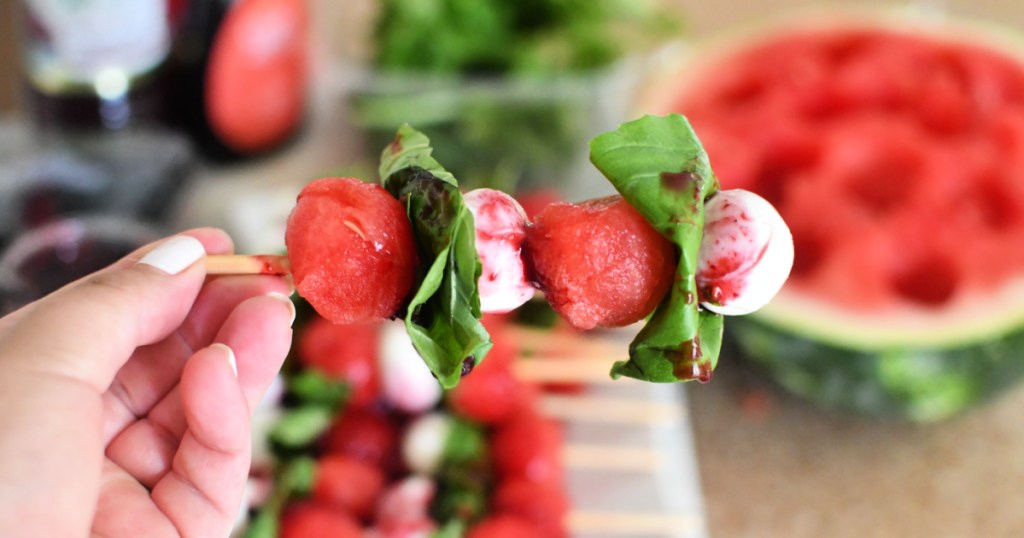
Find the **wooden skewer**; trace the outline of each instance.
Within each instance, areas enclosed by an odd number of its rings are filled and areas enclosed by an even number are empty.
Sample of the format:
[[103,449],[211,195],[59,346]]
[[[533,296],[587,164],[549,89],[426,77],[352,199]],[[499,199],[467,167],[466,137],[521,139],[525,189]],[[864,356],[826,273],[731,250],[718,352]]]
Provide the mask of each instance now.
[[614,359],[606,358],[576,358],[535,356],[527,359],[518,359],[513,366],[514,372],[517,378],[532,383],[584,383],[588,384],[615,383],[628,383],[637,381],[629,378],[612,379],[609,373],[611,364]]
[[597,536],[601,535],[630,536],[677,536],[681,534],[697,534],[702,532],[705,520],[698,514],[635,513],[591,512],[576,510],[568,514],[566,522],[573,535]]
[[540,398],[539,405],[541,412],[546,416],[560,420],[580,422],[650,425],[668,424],[679,421],[683,416],[683,410],[681,406],[635,399],[580,395],[571,396],[552,394],[545,394]]
[[509,325],[506,330],[522,347],[527,354],[554,356],[584,357],[588,356],[624,358],[627,343],[596,335],[563,331],[554,331],[546,329],[516,325]]
[[562,459],[568,467],[575,469],[584,469],[589,471],[612,472],[629,472],[656,473],[663,466],[662,458],[659,452],[648,447],[625,447],[574,443],[564,445],[562,449]]
[[283,255],[208,255],[205,259],[207,274],[214,275],[246,275],[250,274],[271,275],[288,275],[291,270],[290,262],[287,256]]

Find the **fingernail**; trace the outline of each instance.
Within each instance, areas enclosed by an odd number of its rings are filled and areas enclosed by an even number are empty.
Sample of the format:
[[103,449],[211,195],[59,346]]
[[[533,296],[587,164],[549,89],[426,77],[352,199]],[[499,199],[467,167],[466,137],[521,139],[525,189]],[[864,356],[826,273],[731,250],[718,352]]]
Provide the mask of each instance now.
[[221,343],[215,343],[210,345],[210,348],[215,348],[222,349],[225,353],[225,357],[235,376],[237,377],[238,375],[237,363],[235,355],[232,349],[226,345]]
[[139,260],[138,264],[151,266],[171,275],[176,275],[200,259],[206,254],[203,246],[200,241],[191,236],[179,235],[166,240]]
[[291,314],[291,318],[289,323],[290,327],[294,322],[297,314],[295,306],[291,299],[288,296],[278,292],[271,292],[266,295],[278,300],[282,301],[288,305],[289,310]]

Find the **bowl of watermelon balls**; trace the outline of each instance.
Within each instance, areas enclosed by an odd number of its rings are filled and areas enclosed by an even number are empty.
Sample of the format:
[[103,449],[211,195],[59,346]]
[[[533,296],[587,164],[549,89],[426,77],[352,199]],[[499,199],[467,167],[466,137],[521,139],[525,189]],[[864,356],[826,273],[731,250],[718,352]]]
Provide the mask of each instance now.
[[726,335],[759,370],[794,393],[825,406],[881,417],[927,422],[949,418],[1015,385],[1024,373],[1024,247],[1024,39],[999,25],[946,17],[913,18],[906,12],[833,10],[759,23],[669,56],[648,82],[642,106],[649,113],[684,112],[702,138],[723,187],[749,189],[769,199],[789,224],[795,243],[794,269],[782,291],[761,311],[730,324]]

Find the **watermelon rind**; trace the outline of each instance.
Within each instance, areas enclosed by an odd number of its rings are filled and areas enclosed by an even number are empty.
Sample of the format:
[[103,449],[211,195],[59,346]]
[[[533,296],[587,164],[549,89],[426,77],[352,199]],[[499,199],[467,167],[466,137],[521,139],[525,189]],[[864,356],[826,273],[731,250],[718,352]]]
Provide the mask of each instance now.
[[[903,324],[898,317],[875,314],[857,326],[852,315],[845,313],[833,318],[813,316],[832,306],[806,307],[812,299],[797,301],[783,294],[757,315],[730,319],[726,325],[726,335],[742,357],[758,366],[766,375],[797,395],[824,407],[846,410],[872,416],[904,419],[916,422],[933,422],[950,418],[992,398],[1024,377],[1024,302],[1019,302],[1015,313],[975,311],[978,316],[971,325],[958,326],[954,322],[968,311],[947,315],[948,309],[932,315],[934,328],[927,329],[926,315],[920,312],[915,319],[923,325]],[[853,335],[869,336],[876,335],[874,339],[854,339]]]

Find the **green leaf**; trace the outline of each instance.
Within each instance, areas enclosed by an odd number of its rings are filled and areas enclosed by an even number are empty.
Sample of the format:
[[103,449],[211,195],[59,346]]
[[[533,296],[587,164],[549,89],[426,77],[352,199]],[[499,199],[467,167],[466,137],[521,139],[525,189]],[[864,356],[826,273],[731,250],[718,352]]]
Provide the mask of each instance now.
[[309,494],[312,490],[315,479],[317,466],[316,460],[311,457],[303,456],[290,461],[287,464],[278,475],[278,481],[289,494],[289,496]]
[[477,284],[482,268],[475,246],[475,232],[472,214],[464,204],[456,179],[431,157],[432,149],[426,136],[406,125],[400,128],[395,139],[383,152],[380,171],[383,186],[404,205],[411,222],[422,267],[426,267],[417,290],[410,302],[403,317],[413,345],[444,388],[453,388],[464,373],[481,361],[492,346],[489,336],[481,321],[480,302]]
[[302,448],[311,446],[328,428],[334,415],[334,410],[329,407],[318,405],[308,405],[287,410],[275,424],[269,435],[271,441],[279,446],[287,448]]
[[332,379],[317,371],[305,369],[289,377],[288,384],[289,395],[304,403],[317,405],[336,410],[344,406],[351,392],[349,384],[343,381]]
[[280,520],[280,514],[267,510],[261,510],[251,521],[245,530],[244,534],[244,538],[277,538],[279,534]]
[[308,495],[312,489],[316,471],[316,462],[313,458],[304,456],[290,461],[280,466],[276,474],[277,478],[274,485],[274,490],[270,498],[260,509],[248,525],[244,534],[244,538],[277,538],[279,531],[281,514],[291,499],[295,497]]
[[481,462],[486,458],[487,450],[487,440],[484,431],[477,425],[453,417],[451,429],[445,442],[443,460],[446,465],[460,466],[474,462]]
[[721,343],[723,324],[721,316],[700,309],[695,277],[704,221],[704,201],[720,188],[704,150],[688,121],[682,115],[675,114],[664,117],[648,116],[622,125],[616,130],[597,137],[590,142],[590,160],[633,207],[637,209],[653,227],[676,245],[679,255],[674,286],[630,345],[630,359],[613,365],[612,377],[624,376],[655,382],[670,382],[695,379],[707,381],[716,365]]
[[431,538],[462,538],[466,530],[466,523],[458,519],[448,521],[445,525],[436,531],[431,536]]

